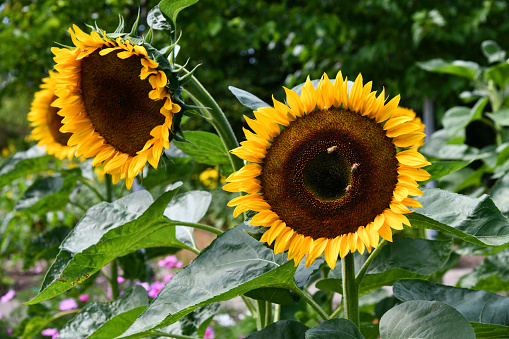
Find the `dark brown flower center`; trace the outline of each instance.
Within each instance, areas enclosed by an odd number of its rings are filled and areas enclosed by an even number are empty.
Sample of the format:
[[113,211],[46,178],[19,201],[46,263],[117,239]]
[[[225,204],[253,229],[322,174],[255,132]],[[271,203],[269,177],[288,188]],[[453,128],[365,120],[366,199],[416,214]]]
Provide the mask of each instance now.
[[376,121],[344,109],[332,109],[327,111],[316,111],[291,123],[274,141],[265,158],[261,178],[264,197],[271,207],[287,225],[300,234],[316,239],[321,237],[330,238],[356,231],[361,226],[365,226],[389,206],[397,180],[397,163],[395,146]]
[[[48,109],[46,111],[46,119],[49,130],[53,137],[56,142],[62,145],[67,146],[67,142],[72,134],[73,133],[63,133],[58,130],[63,126],[62,122],[63,118],[56,113],[60,110],[58,108],[48,105]],[[50,103],[57,99],[57,96],[53,96],[53,97],[50,101]]]
[[116,56],[121,51],[114,51],[101,57],[98,49],[82,60],[81,79],[82,95],[86,111],[95,129],[107,142],[120,151],[133,156],[144,147],[145,143],[153,137],[149,134],[153,128],[164,123],[165,117],[159,112],[165,100],[154,101],[147,96],[152,89],[148,79],[141,80],[139,76],[142,67],[139,55],[133,55],[126,59],[121,59]]

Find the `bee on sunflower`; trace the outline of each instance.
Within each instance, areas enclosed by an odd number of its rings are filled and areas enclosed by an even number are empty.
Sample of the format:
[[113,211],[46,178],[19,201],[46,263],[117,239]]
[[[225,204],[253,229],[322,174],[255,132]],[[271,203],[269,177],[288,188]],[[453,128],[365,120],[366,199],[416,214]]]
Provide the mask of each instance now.
[[300,94],[285,88],[287,105],[274,99],[274,107],[261,107],[254,112],[255,120],[245,117],[251,131],[243,129],[247,140],[231,152],[249,163],[226,179],[227,184],[223,187],[226,191],[248,193],[230,200],[228,206],[235,206],[234,216],[249,210],[256,212],[250,223],[256,226],[268,227],[260,241],[273,245],[276,254],[288,250],[288,260],[294,259],[296,266],[306,255],[306,266],[310,266],[323,252],[327,263],[333,270],[338,258],[357,251],[362,253],[378,246],[380,237],[392,242],[392,229],[399,230],[410,223],[405,214],[410,213],[409,207],[420,207],[420,203],[408,196],[421,196],[417,182],[431,177],[422,167],[430,164],[418,151],[417,147],[425,136],[419,123],[406,114],[395,114],[400,99],[399,95],[387,102],[384,89],[378,96],[372,90],[372,82],[364,83],[360,74],[349,91],[340,71],[333,84],[324,73],[316,89],[308,78]]

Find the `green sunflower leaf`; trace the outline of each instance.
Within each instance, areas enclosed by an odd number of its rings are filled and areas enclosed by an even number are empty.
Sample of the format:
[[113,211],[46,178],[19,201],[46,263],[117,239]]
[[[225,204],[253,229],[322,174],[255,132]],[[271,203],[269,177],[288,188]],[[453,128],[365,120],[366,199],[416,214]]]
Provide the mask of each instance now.
[[23,211],[40,215],[51,211],[60,210],[64,210],[70,198],[69,196],[76,186],[78,176],[76,171],[72,173],[64,176],[58,175],[50,177],[46,177],[38,180],[31,185],[23,195],[16,203],[15,208],[18,211]]
[[297,321],[291,320],[281,320],[266,327],[260,331],[251,334],[245,339],[264,339],[268,338],[275,339],[306,339],[305,333],[309,328],[303,324]]
[[490,324],[486,324],[474,322],[470,323],[474,330],[477,339],[492,339],[509,338],[509,326],[498,325]]
[[482,52],[488,60],[489,63],[500,62],[505,62],[506,56],[506,51],[502,50],[498,43],[492,40],[486,40],[481,43],[481,50]]
[[[441,269],[448,261],[452,248],[452,241],[435,241],[420,239],[396,238],[393,243],[389,243],[382,248],[371,264],[360,286],[359,293],[362,295],[379,288],[383,286],[391,286],[397,281],[403,279],[427,279],[434,273]],[[335,270],[330,273],[328,278],[320,280],[316,283],[316,287],[323,290],[331,291],[342,293],[341,272],[341,265],[338,265]],[[356,269],[359,271],[368,256],[368,254],[356,256]]]
[[353,322],[347,319],[331,319],[325,321],[319,325],[308,330],[305,334],[305,339],[318,339],[341,338],[363,339],[365,338]]
[[188,245],[178,239],[175,223],[163,215],[168,204],[174,197],[178,191],[179,186],[175,185],[174,189],[162,194],[155,202],[147,191],[139,191],[124,197],[112,203],[103,202],[91,207],[65,240],[60,246],[60,251],[45,277],[39,293],[31,300],[25,303],[29,305],[49,299],[81,283],[115,258],[129,254],[141,248],[157,247],[164,246],[191,249]]
[[393,288],[394,295],[399,299],[403,301],[422,300],[438,301],[453,307],[463,315],[469,321],[490,324],[495,324],[509,326],[509,298],[491,292],[481,291],[429,283],[421,280],[407,280],[397,282]]
[[509,249],[505,249],[493,255],[487,256],[482,263],[477,266],[472,272],[464,276],[460,279],[459,284],[462,287],[495,292],[504,292],[509,290]]
[[420,212],[407,215],[412,227],[434,229],[445,233],[454,235],[466,241],[483,246],[500,246],[509,242],[509,221],[497,208],[489,196],[484,195],[479,198],[473,198],[443,190],[428,188],[422,188],[424,194],[416,199],[422,204],[423,208],[415,209]]
[[484,97],[480,99],[476,103],[473,108],[465,107],[453,107],[446,112],[442,120],[445,129],[450,137],[454,137],[459,132],[463,129],[471,122],[480,119],[482,115],[484,108],[489,101],[488,97]]
[[173,141],[176,146],[179,149],[196,161],[196,162],[213,166],[218,165],[226,165],[231,164],[226,150],[218,135],[212,133],[201,131],[185,131],[185,136],[188,142]]
[[423,185],[428,182],[440,179],[446,175],[453,173],[469,165],[472,161],[435,161],[430,165],[423,168],[432,176],[429,180],[419,183]]
[[449,74],[467,78],[471,80],[475,79],[477,73],[480,72],[480,67],[477,63],[468,61],[456,60],[452,62],[447,62],[442,59],[433,59],[428,61],[422,62],[417,62],[417,66],[427,71],[431,72]]
[[176,274],[166,285],[146,310],[123,335],[123,337],[136,337],[152,330],[172,324],[197,308],[211,303],[227,300],[255,289],[266,288],[296,289],[293,279],[296,269],[292,260],[288,263],[286,254],[275,255],[273,250],[252,238],[246,231],[254,228],[244,224],[240,224],[219,236],[195,259],[187,266]]
[[14,180],[30,174],[36,173],[47,169],[47,163],[52,157],[46,154],[41,147],[35,146],[24,152],[17,152],[0,167],[0,188],[10,183]]
[[244,90],[237,88],[233,86],[229,86],[228,89],[232,92],[242,105],[243,105],[253,110],[256,110],[261,107],[270,107],[272,106],[265,102],[264,101],[253,94],[250,93]]
[[469,146],[463,143],[459,144],[449,144],[450,138],[445,129],[441,129],[432,134],[424,145],[418,151],[429,157],[438,159],[457,160],[469,161],[490,156],[492,153],[482,153],[477,148]]
[[487,79],[492,80],[502,89],[506,87],[509,82],[509,64],[505,63],[501,63],[501,64],[496,65],[487,69],[486,68],[485,75]]
[[453,338],[476,339],[475,334],[472,327],[464,316],[452,307],[442,303],[435,301],[413,300],[396,306],[384,314],[380,320],[380,335],[381,339],[420,338],[447,339]]
[[507,109],[502,109],[495,113],[486,113],[487,116],[494,121],[500,125],[505,127],[509,126],[509,109],[505,108]]
[[84,307],[59,333],[59,338],[67,339],[80,338],[113,338],[121,334],[136,318],[148,305],[148,299],[147,292],[142,286],[136,285],[132,289],[128,290],[116,300],[108,303],[93,302]]
[[507,173],[496,182],[492,189],[491,193],[491,197],[493,201],[497,206],[500,210],[504,214],[509,212],[509,173]]
[[175,26],[177,16],[179,12],[188,7],[198,2],[198,0],[161,0],[158,5],[159,9],[168,17],[172,20],[172,21]]

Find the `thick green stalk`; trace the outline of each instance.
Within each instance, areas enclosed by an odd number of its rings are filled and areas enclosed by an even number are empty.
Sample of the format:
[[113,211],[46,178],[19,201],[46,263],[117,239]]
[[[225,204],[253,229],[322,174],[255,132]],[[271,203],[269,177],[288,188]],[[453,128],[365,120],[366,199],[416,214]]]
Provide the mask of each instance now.
[[265,327],[270,326],[268,325],[272,324],[272,303],[268,301],[266,301],[266,306],[265,323]]
[[279,304],[275,304],[274,317],[273,323],[274,322],[276,322],[280,320],[281,310],[281,305]]
[[265,301],[257,300],[257,329],[258,331],[262,330],[265,326],[266,303]]
[[350,253],[341,260],[342,264],[343,292],[343,301],[345,312],[345,317],[350,320],[359,328],[360,326],[359,318],[358,295],[358,286],[356,285],[355,272],[354,257],[353,253]]
[[[208,108],[202,110],[204,117],[214,126],[227,151],[231,150],[239,146],[238,142],[228,121],[225,115],[215,100],[195,77],[191,76],[185,91],[190,95],[192,100],[198,105],[201,105]],[[229,152],[228,154],[233,170],[236,171],[240,169],[244,165],[242,160]]]

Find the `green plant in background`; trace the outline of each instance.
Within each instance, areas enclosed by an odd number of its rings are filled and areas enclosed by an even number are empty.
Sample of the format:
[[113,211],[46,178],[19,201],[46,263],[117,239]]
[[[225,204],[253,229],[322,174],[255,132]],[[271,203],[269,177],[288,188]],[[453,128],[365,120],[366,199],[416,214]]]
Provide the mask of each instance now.
[[[485,70],[486,80],[475,73],[470,76],[487,86],[468,115],[447,112],[443,131],[432,137],[430,144],[441,142],[442,149],[461,157],[438,155],[432,145],[421,146],[422,124],[409,113],[397,113],[399,95],[386,103],[385,89],[378,94],[359,76],[353,84],[339,74],[332,83],[325,73],[320,81],[311,80],[288,91],[284,102],[273,99],[274,108],[249,92],[229,87],[240,102],[255,112],[256,120],[245,118],[251,129],[240,147],[220,106],[195,76],[176,61],[180,38],[176,17],[196,0],[162,1],[147,14],[149,29],[143,38],[137,35],[138,19],[129,33],[123,33],[123,22],[113,34],[92,26],[89,34],[74,26],[70,33],[75,47],[54,49],[57,74],[52,105],[62,109],[56,112],[64,126],[41,133],[46,138],[62,132],[73,133],[66,142],[77,147],[77,153],[93,160],[79,163],[52,158],[37,147],[13,155],[0,166],[1,208],[8,213],[0,228],[2,258],[13,258],[22,243],[25,269],[48,261],[49,267],[38,292],[28,291],[17,296],[24,302],[27,315],[10,323],[12,334],[25,338],[58,335],[62,338],[136,338],[156,336],[190,339],[213,337],[212,325],[219,337],[242,334],[251,338],[327,338],[348,335],[354,338],[395,338],[418,337],[441,338],[492,338],[509,336],[508,297],[490,292],[506,289],[509,279],[503,269],[509,235],[509,220],[488,195],[455,193],[450,189],[419,188],[416,181],[434,180],[443,186],[471,163],[490,175],[488,167],[505,141],[502,115],[505,98],[495,71]],[[221,229],[199,222],[218,219],[223,212],[212,192],[192,189],[200,186],[191,175],[211,166],[220,171],[213,180],[228,176],[226,190],[247,193],[228,197],[242,220]],[[460,283],[467,288],[440,285],[437,280],[457,262],[458,254],[494,254]],[[248,313],[237,316],[241,329],[221,330],[220,303],[240,296]],[[468,122],[482,121],[491,128],[499,145],[468,146]],[[406,237],[410,226],[415,229],[433,229],[445,235],[439,240]],[[414,35],[418,44],[427,30],[443,22],[435,12],[430,24],[423,13],[416,19],[423,28]],[[199,230],[216,239],[206,248],[199,247],[194,230]],[[485,52],[501,65],[503,54],[493,43],[484,45]],[[434,60],[437,69],[470,70],[469,63],[442,64]],[[207,121],[217,133],[185,129]],[[507,186],[502,177],[494,186],[480,187],[494,194]],[[419,154],[420,150],[439,160],[430,164]],[[194,254],[193,260],[179,260],[175,255]],[[394,296],[388,296],[383,286],[393,286]],[[155,49],[163,38],[169,40],[166,47]],[[9,291],[1,299],[7,303],[14,297]],[[482,114],[491,101],[492,114]],[[189,55],[183,46],[178,55]],[[124,178],[126,185],[112,184]],[[333,297],[342,294],[339,305]]]

